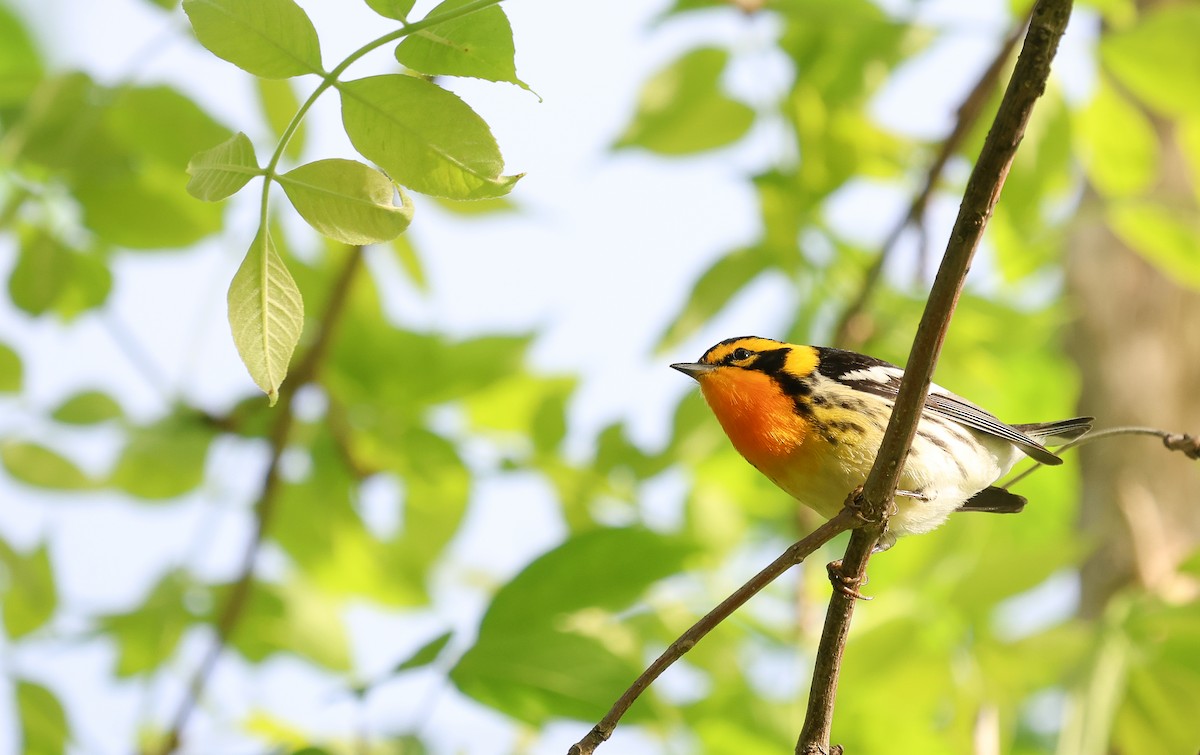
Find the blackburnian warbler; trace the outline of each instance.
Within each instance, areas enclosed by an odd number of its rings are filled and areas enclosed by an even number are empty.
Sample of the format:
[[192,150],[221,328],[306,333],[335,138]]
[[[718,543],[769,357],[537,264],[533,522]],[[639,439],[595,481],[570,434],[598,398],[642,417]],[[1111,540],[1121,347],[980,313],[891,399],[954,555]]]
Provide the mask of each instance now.
[[[702,394],[736,449],[755,467],[787,493],[827,518],[836,515],[849,493],[863,483],[874,462],[904,371],[879,359],[840,349],[789,344],[759,337],[737,337],[712,346],[697,362],[670,365],[698,381]],[[1009,513],[1021,511],[1026,499],[992,485],[1024,455],[1049,466],[1063,463],[1045,447],[1064,443],[1089,431],[1093,418],[1080,417],[1056,422],[1008,425],[986,411],[937,385],[931,385],[911,449],[900,477],[895,509],[879,549],[889,548],[897,536],[931,531],[957,509]]]

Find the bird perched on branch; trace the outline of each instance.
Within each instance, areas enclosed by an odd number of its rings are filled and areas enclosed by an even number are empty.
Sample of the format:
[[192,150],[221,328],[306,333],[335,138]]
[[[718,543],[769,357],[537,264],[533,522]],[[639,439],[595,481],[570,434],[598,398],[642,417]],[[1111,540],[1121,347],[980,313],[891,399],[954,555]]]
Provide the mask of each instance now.
[[[850,492],[861,486],[874,462],[898,392],[904,370],[876,358],[840,349],[790,344],[755,336],[727,339],[709,349],[698,362],[670,365],[698,381],[702,394],[736,449],[756,468],[794,498],[829,519],[838,513]],[[939,386],[931,385],[908,457],[900,475],[895,508],[878,550],[889,548],[897,536],[931,531],[956,510],[1014,513],[1022,509],[1026,499],[992,485],[1024,455],[1049,466],[1063,462],[1045,447],[1065,443],[1089,431],[1093,418],[1083,417],[1054,422],[1008,425],[986,411]]]

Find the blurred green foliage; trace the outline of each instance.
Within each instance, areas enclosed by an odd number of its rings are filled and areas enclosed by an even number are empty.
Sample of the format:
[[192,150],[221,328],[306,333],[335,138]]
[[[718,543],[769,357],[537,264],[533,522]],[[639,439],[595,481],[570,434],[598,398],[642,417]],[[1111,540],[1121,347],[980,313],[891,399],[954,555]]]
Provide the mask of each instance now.
[[[303,462],[279,480],[266,546],[282,564],[255,578],[228,649],[252,670],[281,655],[329,672],[345,692],[364,700],[393,676],[421,669],[533,732],[566,717],[583,733],[649,660],[737,584],[729,564],[762,563],[797,535],[795,505],[735,455],[696,394],[679,402],[670,441],[658,449],[639,448],[621,423],[604,428],[583,458],[564,449],[576,377],[541,374],[527,366],[532,334],[496,334],[461,340],[399,326],[385,316],[372,276],[362,271],[342,292],[336,332],[312,380],[319,408],[296,416],[285,450]],[[1200,698],[1200,607],[1139,593],[1124,594],[1098,626],[1069,618],[1071,607],[1028,601],[1051,580],[1069,579],[1089,546],[1075,534],[1077,480],[1062,471],[1030,477],[1019,489],[1032,503],[1018,518],[957,517],[932,536],[907,540],[871,565],[876,602],[860,608],[846,655],[833,738],[852,752],[970,752],[978,722],[994,715],[1003,751],[1016,753],[1195,752],[1194,701]],[[1141,12],[1117,1],[1080,10],[1109,25],[1096,51],[1097,83],[1086,102],[1074,102],[1053,85],[1035,114],[987,238],[993,283],[964,296],[940,364],[938,381],[1018,423],[1069,415],[1078,385],[1056,335],[1067,314],[1054,285],[1079,194],[1098,192],[1111,230],[1184,285],[1200,287],[1197,206],[1163,206],[1153,193],[1163,139],[1150,114],[1174,124],[1193,184],[1200,187],[1200,65],[1196,61],[1200,6],[1180,2]],[[684,52],[648,80],[616,147],[678,158],[731,147],[764,122],[781,123],[790,140],[767,168],[744,179],[759,201],[759,234],[716,258],[661,336],[659,348],[674,349],[720,315],[737,295],[768,274],[786,281],[802,304],[781,336],[822,343],[876,255],[830,219],[830,207],[847,188],[866,180],[911,194],[938,148],[882,126],[870,108],[879,91],[939,35],[860,0],[781,0],[768,5],[792,76],[773,102],[748,104],[727,75],[743,51],[707,43]],[[113,251],[186,248],[222,231],[222,210],[187,195],[183,170],[192,160],[193,195],[216,200],[237,191],[260,166],[248,141],[171,87],[97,83],[87,72],[53,70],[14,11],[0,3],[0,231],[17,249],[8,282],[11,305],[30,317],[70,322],[109,303]],[[388,76],[340,83],[347,132],[358,149],[389,172],[311,162],[282,179],[297,209],[315,228],[341,241],[386,240],[407,228],[412,207],[391,205],[392,180],[441,198],[497,197],[513,187],[487,126],[463,101],[423,78]],[[57,401],[41,423],[5,427],[0,450],[5,475],[38,506],[112,492],[146,506],[171,507],[225,487],[211,460],[217,444],[261,450],[280,411],[250,396],[219,417],[181,402],[155,419],[133,418],[106,391],[86,388]],[[828,589],[822,569],[805,567],[796,581],[775,585],[687,655],[689,691],[650,691],[629,720],[676,751],[759,754],[791,751]],[[490,601],[474,636],[424,629],[433,638],[376,680],[356,679],[345,611],[363,602],[397,617],[420,619],[439,600],[447,548],[461,530],[482,472],[469,450],[482,442],[501,458],[492,474],[534,475],[554,491],[567,532],[562,542],[506,581],[486,574]],[[135,606],[109,614],[75,606],[67,623],[46,543],[19,548],[0,539],[0,585],[6,652],[17,657],[28,643],[103,636],[115,647],[111,676],[145,683],[177,672],[185,638],[205,638],[231,595],[230,581],[179,568],[154,577]],[[251,73],[276,79],[323,69],[316,29],[290,0],[272,0],[258,18],[236,0],[188,0],[185,5],[200,42]],[[511,29],[498,5],[436,33],[410,36],[394,52],[413,71],[517,83]],[[866,309],[860,349],[902,363],[924,300],[912,260],[893,263]],[[25,752],[86,750],[61,702],[69,694],[10,673],[7,681]],[[331,246],[302,259],[274,228],[272,248],[306,303],[297,354],[312,348],[351,251]],[[273,751],[345,752],[351,747],[249,711],[235,725]],[[648,487],[675,473],[688,482],[677,532],[652,529],[644,502]],[[300,105],[289,81],[259,80],[263,128],[281,139]],[[403,520],[390,530],[370,524],[361,507],[365,490],[385,479],[401,489]],[[99,430],[117,433],[119,450],[103,469],[75,461],[70,441]],[[717,2],[678,2],[661,24],[704,14],[735,24],[741,12]],[[19,351],[0,343],[0,391],[15,395],[27,387]],[[400,729],[379,738],[371,752],[426,752],[420,732]],[[393,250],[418,288],[428,286],[417,249],[402,235]],[[383,17],[404,20],[413,5],[403,0],[366,0]],[[986,114],[954,159],[971,161],[988,126]],[[144,745],[153,748],[167,723],[151,716]],[[303,140],[299,130],[276,153],[295,160]],[[954,200],[958,178],[942,177],[935,196]],[[388,139],[394,127],[420,131],[415,142]],[[473,209],[504,212],[512,205],[492,198]],[[833,545],[811,559],[821,565],[838,553]],[[259,279],[253,294],[270,297],[271,282]]]

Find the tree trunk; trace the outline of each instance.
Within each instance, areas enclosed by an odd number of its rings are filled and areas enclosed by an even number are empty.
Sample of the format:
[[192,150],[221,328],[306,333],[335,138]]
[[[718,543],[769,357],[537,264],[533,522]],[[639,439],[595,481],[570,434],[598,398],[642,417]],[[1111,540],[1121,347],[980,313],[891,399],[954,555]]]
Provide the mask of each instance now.
[[[1083,385],[1080,412],[1097,416],[1097,427],[1144,425],[1176,432],[1200,433],[1200,293],[1182,288],[1124,245],[1103,223],[1102,201],[1089,195],[1079,216],[1096,220],[1082,222],[1068,247],[1066,287],[1078,316],[1070,331],[1068,344],[1080,368]],[[1169,598],[1186,599],[1195,591],[1194,583],[1176,574],[1177,565],[1200,545],[1200,466],[1177,453],[1169,453],[1153,438],[1125,438],[1099,442],[1081,449],[1083,472],[1082,530],[1097,547],[1083,567],[1081,614],[1096,617],[1114,593],[1130,583],[1138,583]],[[1165,202],[1191,203],[1191,189],[1171,132],[1159,123],[1163,153],[1161,182],[1153,198]]]

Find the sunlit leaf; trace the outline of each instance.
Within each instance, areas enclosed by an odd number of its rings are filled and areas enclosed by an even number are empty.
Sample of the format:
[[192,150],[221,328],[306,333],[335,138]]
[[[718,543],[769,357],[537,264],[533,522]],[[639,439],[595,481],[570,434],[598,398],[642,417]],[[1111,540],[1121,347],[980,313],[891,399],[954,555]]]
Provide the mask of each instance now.
[[355,147],[363,156],[382,167],[396,181],[418,192],[453,199],[479,199],[507,194],[521,175],[503,176],[503,161],[498,147],[486,123],[457,96],[425,80],[403,75],[382,75],[337,84],[342,96],[342,112],[345,129]]
[[1146,103],[1168,115],[1200,114],[1200,47],[1194,43],[1200,36],[1200,7],[1187,3],[1157,5],[1143,12],[1134,26],[1103,35],[1100,44],[1100,59],[1122,84]]
[[51,449],[35,443],[10,440],[0,445],[0,460],[10,475],[15,479],[32,486],[56,490],[86,490],[94,487],[94,482],[72,462]]
[[1128,245],[1165,273],[1180,283],[1200,289],[1200,215],[1176,212],[1160,204],[1148,202],[1126,202],[1108,207],[1107,219],[1113,231]]
[[593,718],[604,712],[641,665],[626,633],[610,613],[628,607],[652,582],[678,571],[691,548],[686,543],[639,529],[603,529],[577,536],[534,561],[496,594],[482,621],[477,641],[451,672],[451,678],[464,693],[521,720],[537,724],[553,717]]
[[229,318],[235,345],[253,380],[268,396],[272,404],[277,400],[279,387],[287,373],[289,363],[301,333],[304,315],[303,301],[294,280],[274,246],[269,229],[261,227],[242,264],[232,280],[227,297]]
[[126,492],[143,499],[158,500],[176,497],[197,488],[203,481],[208,448],[212,437],[211,432],[194,420],[184,417],[169,417],[152,425],[132,429],[127,444],[120,454],[109,483]]
[[754,112],[749,106],[728,97],[720,90],[720,78],[728,62],[728,52],[715,48],[701,48],[688,53],[647,81],[640,95],[637,113],[625,132],[617,141],[616,147],[642,147],[665,155],[681,155],[718,148],[739,140],[748,132],[754,120]]
[[[511,26],[503,9],[498,4],[417,31],[405,38],[395,50],[396,59],[403,65],[425,74],[473,77],[492,81],[513,83],[528,90],[528,86],[517,77],[514,58],[515,52]],[[428,17],[434,17],[445,12],[461,8],[475,0],[446,0],[429,12]]]
[[68,321],[85,312],[101,307],[107,300],[113,285],[112,275],[107,260],[98,251],[74,253],[70,259],[69,276],[54,302],[53,311],[63,320]]
[[244,621],[258,630],[254,633],[240,632],[234,636],[232,643],[249,661],[260,662],[277,652],[293,653],[334,671],[348,671],[350,667],[349,641],[345,626],[340,616],[335,599],[302,583],[293,582],[280,586],[260,582],[254,585],[247,603]]
[[14,640],[25,636],[43,626],[53,615],[58,602],[55,582],[48,551],[44,544],[28,554],[21,554],[12,550],[6,542],[0,541],[0,593],[3,597],[3,622],[7,636]]
[[16,263],[9,278],[8,287],[12,303],[30,315],[43,315],[51,309],[67,285],[71,272],[73,253],[55,237],[45,233],[37,232],[24,237],[18,251]]
[[[340,159],[326,159],[303,165],[279,177],[279,181],[299,214],[319,232],[335,240],[354,245],[364,245],[391,240],[402,233],[411,223],[413,208],[406,194],[380,172],[355,161]],[[394,202],[397,192],[401,203],[398,207]]]
[[1177,122],[1176,137],[1183,157],[1189,172],[1190,180],[1197,203],[1200,203],[1200,117],[1195,117]]
[[[279,506],[295,515],[279,519],[272,530],[275,539],[301,571],[307,583],[331,596],[360,597],[385,606],[410,606],[426,603],[425,573],[414,574],[401,563],[404,558],[411,557],[370,531],[354,507],[352,497],[357,495],[361,482],[344,463],[345,457],[328,433],[321,433],[310,446],[311,472],[304,480],[281,487]],[[368,461],[358,459],[357,447],[349,450],[362,465]]]
[[15,393],[21,391],[23,367],[19,356],[16,351],[6,344],[0,342],[0,393]]
[[23,26],[19,18],[4,5],[0,5],[0,106],[22,101],[32,92],[42,74],[42,61],[31,36]]
[[695,283],[683,308],[669,325],[657,344],[657,350],[662,351],[674,348],[701,328],[739,292],[764,270],[769,261],[767,255],[756,249],[736,249],[721,257],[708,268]]
[[170,571],[164,575],[136,607],[127,612],[99,617],[98,622],[104,633],[115,641],[117,650],[116,673],[118,677],[127,677],[146,673],[158,668],[173,655],[187,627],[202,620],[202,611],[198,612],[189,606],[212,610],[211,595],[206,588],[200,588],[189,576],[179,571]]
[[124,415],[121,405],[106,393],[96,390],[87,390],[72,395],[53,411],[52,418],[61,423],[80,425],[92,425],[120,418]]
[[[281,138],[299,108],[300,104],[290,80],[271,79],[256,77],[255,81],[260,107],[271,130],[276,138]],[[303,121],[292,134],[284,152],[286,156],[297,161],[304,151],[306,131]]]
[[1148,188],[1157,176],[1159,160],[1158,138],[1150,119],[1105,79],[1101,78],[1092,100],[1076,117],[1078,143],[1088,175],[1096,189],[1107,196],[1122,197],[1137,194]]
[[252,178],[260,172],[255,155],[253,145],[244,133],[239,132],[228,140],[210,149],[194,155],[188,163],[187,170],[190,178],[187,184],[187,191],[196,198],[207,201],[219,201],[236,193]]
[[317,33],[306,13],[291,0],[184,0],[183,5],[199,41],[214,54],[255,75],[267,78],[284,78],[311,73],[323,73]]
[[366,4],[377,13],[385,17],[397,20],[404,21],[415,3],[415,0],[365,0]]
[[423,293],[429,293],[429,282],[423,265],[419,255],[412,242],[410,235],[403,234],[392,240],[391,246],[403,270],[417,290]]
[[60,755],[66,751],[66,745],[71,733],[63,707],[51,691],[38,684],[23,680],[16,683],[16,699],[17,717],[22,731],[20,751],[34,755]]
[[82,206],[85,224],[107,244],[139,249],[157,249],[187,246],[216,231],[222,222],[221,207],[194,201],[181,178],[181,169],[193,155],[227,139],[231,133],[186,95],[168,86],[125,87],[110,91],[102,89],[77,93],[82,102],[73,106],[77,112],[103,105],[95,115],[65,113],[64,132],[45,147],[63,152],[77,199]]
[[406,658],[395,666],[392,673],[394,674],[427,666],[437,660],[453,636],[453,632],[447,631],[428,641]]

